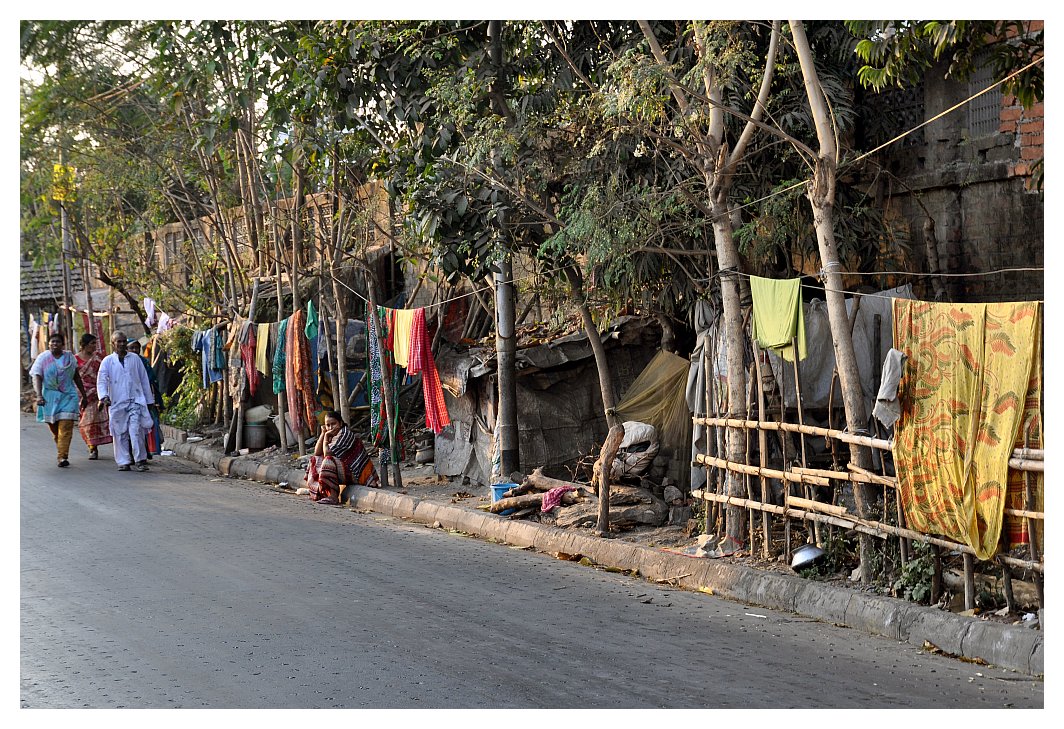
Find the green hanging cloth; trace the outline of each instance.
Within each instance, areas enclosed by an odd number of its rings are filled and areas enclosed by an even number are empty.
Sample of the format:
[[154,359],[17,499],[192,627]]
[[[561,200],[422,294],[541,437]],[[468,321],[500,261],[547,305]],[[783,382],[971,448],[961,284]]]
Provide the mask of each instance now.
[[788,361],[794,361],[795,355],[792,339],[797,338],[798,360],[804,359],[807,355],[801,296],[801,282],[798,278],[781,280],[750,276],[750,285],[753,307],[753,333],[759,345],[765,349],[771,349]]

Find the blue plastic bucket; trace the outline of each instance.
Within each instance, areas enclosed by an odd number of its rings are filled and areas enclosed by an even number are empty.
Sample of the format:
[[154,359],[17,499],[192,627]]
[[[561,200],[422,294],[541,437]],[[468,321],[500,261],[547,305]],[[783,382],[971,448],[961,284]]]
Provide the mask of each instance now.
[[[492,495],[491,502],[494,503],[500,500],[505,492],[519,485],[511,482],[491,484]],[[516,509],[510,509],[499,512],[499,515],[507,515],[514,512]]]

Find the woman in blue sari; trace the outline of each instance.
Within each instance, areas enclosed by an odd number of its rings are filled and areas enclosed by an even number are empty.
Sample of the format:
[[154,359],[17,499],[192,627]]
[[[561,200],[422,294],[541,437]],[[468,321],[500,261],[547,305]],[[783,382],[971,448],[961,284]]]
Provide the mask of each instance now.
[[37,421],[47,423],[57,447],[57,466],[69,467],[69,448],[75,423],[79,420],[81,407],[86,406],[87,400],[80,378],[77,374],[77,361],[72,353],[64,350],[64,336],[57,332],[49,337],[49,349],[38,356],[30,370],[37,399]]

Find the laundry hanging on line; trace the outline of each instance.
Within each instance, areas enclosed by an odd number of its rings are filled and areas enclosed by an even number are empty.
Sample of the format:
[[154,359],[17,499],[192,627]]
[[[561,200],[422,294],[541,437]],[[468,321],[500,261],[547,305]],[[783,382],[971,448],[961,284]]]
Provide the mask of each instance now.
[[761,348],[774,350],[787,361],[795,361],[794,340],[797,340],[797,356],[799,360],[806,358],[806,347],[804,318],[802,314],[801,280],[797,278],[781,280],[750,276],[750,284],[753,308],[753,332]]

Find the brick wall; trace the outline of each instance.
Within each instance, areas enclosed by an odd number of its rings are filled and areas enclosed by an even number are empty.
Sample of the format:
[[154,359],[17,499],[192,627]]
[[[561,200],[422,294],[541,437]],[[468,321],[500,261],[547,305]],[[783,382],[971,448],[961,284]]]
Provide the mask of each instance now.
[[1003,98],[1000,120],[999,131],[1014,136],[1014,144],[1019,150],[1018,158],[1010,164],[1010,174],[1015,176],[1030,177],[1033,165],[1044,157],[1044,102],[1038,102],[1029,109],[1024,110],[1015,96],[1007,95]]

